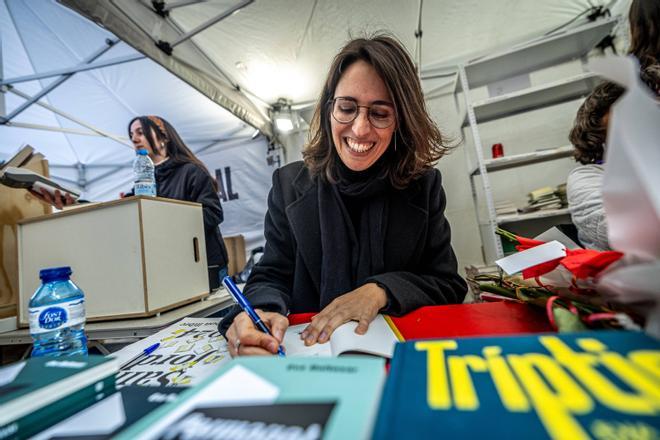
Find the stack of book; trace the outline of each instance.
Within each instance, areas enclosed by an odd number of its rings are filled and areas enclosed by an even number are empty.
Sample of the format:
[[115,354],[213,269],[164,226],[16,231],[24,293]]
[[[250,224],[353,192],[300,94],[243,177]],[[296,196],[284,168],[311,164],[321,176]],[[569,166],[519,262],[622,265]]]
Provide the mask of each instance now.
[[514,215],[518,213],[518,211],[515,205],[512,201],[508,200],[503,200],[505,201],[495,202],[495,210],[497,216]]
[[13,438],[27,438],[76,413],[115,392],[115,375],[118,369],[118,363],[113,359],[100,356],[84,356],[77,355],[64,357],[45,357],[33,358],[3,367],[0,372],[0,439]]
[[[549,186],[534,190],[528,194],[528,204],[524,207],[519,209],[519,213],[527,213],[542,210],[558,209],[563,207],[562,199],[557,194],[555,188]],[[565,195],[565,188],[564,193]]]

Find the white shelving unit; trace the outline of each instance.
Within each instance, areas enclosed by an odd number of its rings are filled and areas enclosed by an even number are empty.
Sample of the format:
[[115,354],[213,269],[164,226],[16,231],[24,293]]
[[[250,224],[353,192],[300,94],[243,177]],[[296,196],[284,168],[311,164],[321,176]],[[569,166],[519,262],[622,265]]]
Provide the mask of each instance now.
[[[552,217],[568,218],[568,209],[546,210],[523,214],[497,216],[488,173],[569,157],[573,153],[570,145],[489,160],[485,158],[478,125],[487,122],[575,100],[586,96],[600,80],[594,75],[586,72],[581,74],[498,96],[476,101],[471,100],[471,92],[476,88],[572,60],[582,59],[585,64],[587,54],[605,37],[612,32],[619,19],[615,17],[604,19],[533,40],[508,50],[475,60],[459,66],[459,79],[455,91],[456,95],[462,90],[466,106],[466,114],[461,127],[471,129],[477,164],[468,168],[473,198],[480,228],[485,260],[487,264],[503,256],[502,244],[495,232],[498,225],[527,221],[546,221]],[[480,176],[485,201],[478,200],[475,179]],[[484,201],[486,206],[486,218],[480,218],[480,206]]]

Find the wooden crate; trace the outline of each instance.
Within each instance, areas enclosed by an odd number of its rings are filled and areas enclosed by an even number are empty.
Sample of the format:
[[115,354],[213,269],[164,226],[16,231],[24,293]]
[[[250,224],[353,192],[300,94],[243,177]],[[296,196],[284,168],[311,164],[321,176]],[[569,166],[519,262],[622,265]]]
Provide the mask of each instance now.
[[[20,220],[50,214],[52,210],[51,206],[42,203],[27,191],[23,189],[12,188],[0,185],[0,314],[0,318],[4,318],[17,315],[17,303],[19,296],[19,272],[18,267],[17,224]],[[23,167],[45,176],[49,176],[48,162],[39,155],[27,162]]]
[[19,222],[19,326],[28,326],[28,304],[31,296],[41,283],[38,277],[39,270],[47,267],[70,266],[73,271],[72,280],[85,292],[87,321],[149,316],[197,300],[209,293],[202,209],[200,204],[160,198],[131,197],[111,202],[85,205],[75,209]]

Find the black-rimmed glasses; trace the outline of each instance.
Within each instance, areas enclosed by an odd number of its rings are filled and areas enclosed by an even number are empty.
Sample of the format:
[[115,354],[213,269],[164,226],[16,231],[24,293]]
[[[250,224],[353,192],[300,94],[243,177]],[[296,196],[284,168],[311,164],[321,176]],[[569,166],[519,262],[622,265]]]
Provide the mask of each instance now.
[[353,122],[358,116],[360,108],[366,108],[368,119],[373,126],[377,128],[385,128],[389,127],[395,122],[396,118],[395,110],[391,104],[387,103],[375,103],[370,106],[360,106],[354,99],[343,97],[338,97],[328,102],[332,107],[332,116],[338,123],[347,124]]

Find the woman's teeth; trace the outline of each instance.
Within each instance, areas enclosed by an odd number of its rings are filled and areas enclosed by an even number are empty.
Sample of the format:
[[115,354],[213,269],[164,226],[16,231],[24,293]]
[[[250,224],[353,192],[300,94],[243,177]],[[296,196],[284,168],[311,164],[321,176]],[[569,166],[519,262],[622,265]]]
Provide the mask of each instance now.
[[346,138],[346,143],[350,149],[354,151],[359,153],[363,153],[367,151],[372,148],[375,144],[374,142],[364,143],[357,142],[349,138]]

